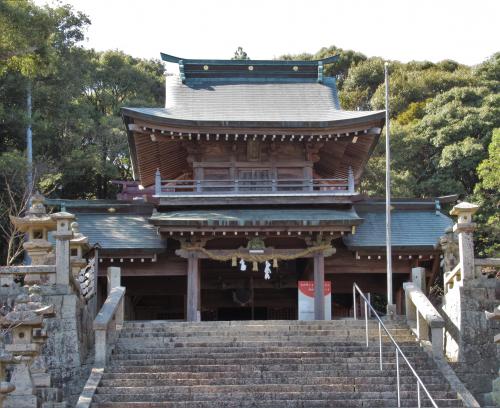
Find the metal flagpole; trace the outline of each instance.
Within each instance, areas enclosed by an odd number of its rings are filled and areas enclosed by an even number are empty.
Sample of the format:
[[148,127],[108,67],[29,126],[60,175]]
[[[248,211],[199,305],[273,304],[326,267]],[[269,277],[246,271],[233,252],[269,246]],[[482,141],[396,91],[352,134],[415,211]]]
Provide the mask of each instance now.
[[[31,205],[31,200],[33,192],[33,160],[32,137],[32,88],[31,81],[32,80],[28,79],[27,88],[26,104],[27,122],[28,120],[26,131],[26,157],[27,161],[26,188],[26,208],[29,208]],[[24,257],[24,265],[31,265],[31,259],[25,250]],[[28,236],[29,235],[25,234],[25,241],[28,241]]]
[[393,301],[393,290],[392,267],[391,227],[391,193],[390,186],[391,188],[390,163],[390,119],[389,96],[389,76],[388,71],[389,65],[387,61],[385,64],[385,94],[386,116],[386,197],[386,243],[387,277],[387,314],[390,316],[395,314],[395,307]]
[[33,188],[33,161],[32,138],[32,95],[31,80],[28,80],[27,89],[27,121],[28,121],[26,130],[27,164],[28,165],[27,172],[27,184],[28,198],[28,202],[31,202],[31,196]]

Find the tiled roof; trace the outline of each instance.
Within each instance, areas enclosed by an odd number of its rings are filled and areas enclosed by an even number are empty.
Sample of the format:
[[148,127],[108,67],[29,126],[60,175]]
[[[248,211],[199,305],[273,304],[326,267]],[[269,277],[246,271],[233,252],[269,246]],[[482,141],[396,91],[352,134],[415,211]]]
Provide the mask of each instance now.
[[199,125],[219,123],[223,125],[244,124],[290,127],[325,126],[337,124],[349,124],[372,119],[381,121],[384,117],[384,111],[346,111],[340,110],[335,79],[330,77],[319,83],[315,81],[269,80],[269,82],[251,82],[238,79],[217,79],[183,84],[178,76],[168,77],[166,84],[166,101],[165,108],[122,108],[124,115],[139,116],[158,121],[166,121]]
[[160,250],[165,248],[165,243],[157,233],[156,228],[149,223],[146,216],[141,215],[127,214],[91,213],[76,213],[77,221],[79,225],[80,232],[89,238],[89,245],[99,244],[101,248],[114,250],[121,249],[154,250]]
[[[428,210],[393,210],[391,217],[392,246],[401,248],[408,247],[426,247],[430,249],[434,247],[447,228],[453,226],[453,221],[448,217],[439,212]],[[360,248],[373,248],[384,247],[386,244],[386,236],[385,211],[358,211],[359,215],[364,221],[357,229],[355,235],[349,235],[344,238],[344,242],[348,247],[353,249]]]

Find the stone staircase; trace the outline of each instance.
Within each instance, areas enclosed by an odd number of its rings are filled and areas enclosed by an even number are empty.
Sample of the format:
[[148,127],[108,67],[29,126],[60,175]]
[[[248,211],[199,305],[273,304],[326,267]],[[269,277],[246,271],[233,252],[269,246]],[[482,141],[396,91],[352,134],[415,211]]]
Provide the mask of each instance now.
[[[272,321],[236,322],[125,322],[113,354],[92,401],[92,408],[148,408],[163,407],[202,408],[254,408],[397,407],[395,353],[387,338],[383,339],[383,371],[379,371],[378,326],[370,321],[370,347],[366,349],[364,321],[337,320],[324,322]],[[388,328],[396,339],[440,407],[464,407],[431,359],[418,345],[406,326],[389,322]],[[400,361],[401,379],[401,407],[417,407],[417,387],[415,379],[404,363]],[[423,397],[422,406],[431,406],[430,401]]]

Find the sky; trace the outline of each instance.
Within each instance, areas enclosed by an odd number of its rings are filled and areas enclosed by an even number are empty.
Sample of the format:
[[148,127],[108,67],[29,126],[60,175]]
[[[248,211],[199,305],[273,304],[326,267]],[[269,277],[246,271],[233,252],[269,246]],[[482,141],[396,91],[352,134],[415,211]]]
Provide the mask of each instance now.
[[[332,45],[361,52],[368,56],[380,56],[391,61],[429,60],[435,62],[445,59],[452,59],[468,65],[478,64],[500,49],[500,0],[241,0],[63,0],[89,16],[92,22],[84,46],[98,50],[119,49],[135,57],[158,58],[160,51],[184,58],[230,59],[238,46],[242,46],[252,59],[272,59],[284,54],[311,53]],[[34,0],[38,4],[54,4],[54,0]]]

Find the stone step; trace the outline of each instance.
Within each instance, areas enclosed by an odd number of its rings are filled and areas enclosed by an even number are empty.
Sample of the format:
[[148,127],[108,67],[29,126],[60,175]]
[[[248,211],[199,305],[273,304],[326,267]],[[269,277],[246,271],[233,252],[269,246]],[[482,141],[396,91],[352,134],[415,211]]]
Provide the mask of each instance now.
[[[203,321],[199,322],[171,321],[160,320],[156,321],[124,321],[123,326],[125,328],[141,329],[147,327],[161,328],[164,327],[189,328],[197,328],[206,327],[210,328],[231,327],[266,327],[289,326],[304,326],[313,328],[315,327],[350,326],[348,327],[365,326],[365,321],[363,317],[356,320],[352,318],[344,318],[346,319],[324,320],[301,321],[295,320],[268,320],[264,321],[260,320],[222,321]],[[386,327],[400,327],[406,325],[403,323],[396,322],[388,320],[383,322]],[[368,326],[378,326],[378,322],[374,317],[368,320]]]
[[[288,367],[307,366],[312,369],[314,366],[323,367],[327,365],[333,365],[348,369],[353,369],[365,367],[379,368],[379,359],[375,357],[365,358],[354,357],[350,358],[321,357],[287,358],[270,358],[266,359],[260,358],[208,358],[186,358],[152,359],[147,361],[148,365],[171,367],[197,367],[212,366],[229,367],[234,366],[247,367],[251,366],[256,367],[260,367],[264,366],[271,367],[275,366]],[[114,367],[143,366],[145,362],[144,359],[124,359],[122,360],[113,360],[109,366]],[[419,369],[433,367],[429,360],[425,357],[413,358],[411,363],[415,369]],[[388,359],[382,362],[384,370],[396,369],[396,364],[395,359],[391,360]],[[400,364],[401,368],[406,364]]]
[[[360,339],[348,337],[341,338],[324,338],[297,336],[295,337],[277,337],[261,338],[229,339],[226,337],[202,337],[190,339],[184,338],[160,338],[156,339],[148,338],[141,339],[125,338],[118,339],[117,343],[118,347],[124,348],[131,347],[140,347],[144,348],[155,347],[197,347],[202,346],[223,347],[238,346],[236,347],[255,346],[276,346],[280,347],[285,345],[292,346],[302,346],[306,345],[310,347],[315,346],[329,345],[333,346],[339,343],[339,341],[346,343],[360,343]],[[401,338],[396,338],[397,343],[415,341],[411,336]],[[378,339],[372,338],[370,342],[378,345]],[[382,341],[385,346],[392,345],[389,341]]]
[[[105,375],[101,381],[100,386],[105,387],[143,387],[166,386],[198,386],[229,385],[269,385],[273,384],[280,385],[292,383],[298,385],[334,385],[353,388],[354,386],[361,391],[365,387],[375,387],[380,391],[393,391],[396,384],[396,377],[332,377],[328,376],[304,377],[299,375],[295,376],[282,376],[284,375],[260,377],[254,376],[235,378],[181,378],[177,377],[173,378],[164,377],[148,378],[148,373],[138,373],[135,377],[128,375],[122,378],[116,376],[120,374]],[[429,390],[448,390],[449,386],[439,377],[425,377],[421,379]],[[414,390],[415,386],[415,379],[410,376],[404,376],[400,378],[401,389],[408,390]]]
[[[128,354],[163,354],[180,353],[184,354],[195,353],[203,353],[204,355],[227,352],[238,353],[242,352],[255,354],[256,353],[289,351],[294,352],[307,352],[313,350],[328,353],[344,353],[379,352],[379,344],[373,343],[367,348],[364,343],[342,342],[333,342],[331,343],[322,343],[290,345],[286,343],[270,344],[265,344],[260,343],[241,345],[232,343],[224,344],[215,344],[193,345],[189,343],[179,344],[176,343],[173,347],[167,347],[163,346],[159,347],[152,346],[148,347],[143,347],[139,344],[135,347],[123,347],[117,346],[113,355]],[[421,349],[415,341],[411,343],[398,343],[405,354],[410,355],[413,353],[422,353]],[[394,346],[383,347],[383,350],[393,350]]]
[[[388,374],[381,376],[379,370],[364,371],[361,375],[357,376],[352,371],[349,376],[341,375],[343,376],[336,375],[332,369],[331,371],[327,371],[307,373],[295,371],[249,371],[242,374],[231,372],[197,372],[193,373],[184,371],[176,372],[104,372],[103,377],[103,381],[108,380],[127,380],[127,379],[138,380],[179,381],[196,381],[200,382],[233,381],[261,381],[266,383],[278,380],[282,382],[286,382],[290,380],[294,382],[303,381],[311,381],[316,380],[331,383],[347,383],[396,384],[396,377]],[[421,378],[424,384],[441,383],[446,384],[445,380],[431,371],[430,373],[422,372]],[[401,372],[400,383],[415,383],[415,378],[411,375]]]
[[[134,402],[152,403],[169,401],[182,403],[176,406],[186,406],[186,402],[195,402],[204,401],[206,407],[243,406],[251,407],[260,405],[262,401],[274,401],[276,405],[284,401],[301,401],[305,402],[322,400],[334,407],[393,407],[397,406],[397,400],[396,393],[322,393],[309,393],[305,392],[289,393],[260,393],[251,392],[247,393],[234,393],[221,395],[203,394],[191,395],[186,399],[184,395],[178,396],[174,394],[148,394],[130,395],[124,394],[118,395],[96,394],[94,399],[96,403],[117,402],[121,403]],[[464,407],[456,398],[440,395],[434,399],[439,407]],[[417,406],[416,393],[401,392],[401,407]],[[422,406],[431,406],[430,402],[424,400]],[[309,407],[309,404],[304,404],[303,407]],[[228,401],[231,405],[225,405]]]
[[[310,351],[292,352],[293,351],[276,352],[260,352],[262,353],[235,352],[198,353],[175,352],[167,353],[129,353],[121,352],[113,355],[113,361],[128,360],[171,360],[180,359],[193,361],[197,359],[225,360],[236,359],[253,359],[264,360],[276,358],[285,359],[331,358],[364,361],[374,361],[378,362],[380,357],[378,352],[321,352],[308,350]],[[382,351],[382,357],[383,361],[395,359],[394,351]],[[404,353],[410,359],[428,359],[424,356],[419,353]]]
[[[396,382],[388,383],[377,383],[375,384],[363,381],[357,382],[353,381],[335,382],[323,376],[323,381],[318,381],[318,378],[310,379],[293,379],[296,381],[278,382],[271,382],[270,380],[250,381],[242,381],[223,384],[212,380],[213,384],[191,384],[185,381],[166,384],[161,380],[120,380],[102,381],[98,389],[109,391],[121,389],[135,390],[139,393],[146,389],[152,392],[161,392],[161,390],[173,391],[208,392],[234,389],[241,390],[248,388],[263,391],[277,391],[282,390],[286,387],[286,391],[295,392],[305,390],[352,392],[366,392],[370,391],[385,392],[395,392],[396,388]],[[434,383],[425,383],[429,391],[450,391],[448,387],[443,387],[443,383],[438,382]],[[400,389],[406,391],[415,391],[416,387],[416,382],[406,381],[400,385]]]
[[[396,392],[396,386],[384,387],[382,385],[364,384],[320,384],[316,385],[304,384],[294,384],[289,383],[285,384],[216,385],[200,386],[179,385],[173,386],[136,386],[132,387],[128,386],[123,387],[117,386],[110,387],[98,386],[98,394],[104,394],[131,395],[135,397],[145,394],[180,395],[189,394],[187,396],[208,394],[217,396],[224,395],[242,395],[250,393],[273,393],[277,394],[300,393],[339,393],[348,395],[360,393],[377,394],[390,394]],[[416,392],[416,385],[405,389],[401,388],[402,396],[407,396]],[[452,394],[449,390],[435,390],[434,395],[438,398]]]
[[[301,322],[296,321],[236,322],[125,322],[110,361],[107,365],[92,404],[93,408],[158,408],[162,407],[183,408],[289,408],[358,407],[388,408],[397,407],[396,386],[396,369],[394,347],[386,335],[382,336],[383,371],[379,369],[378,322],[368,321],[369,348],[365,343],[365,320],[347,320]],[[421,349],[406,325],[387,322],[390,331],[440,407],[464,407],[426,353]],[[401,407],[416,407],[416,379],[404,362],[400,361]],[[422,407],[432,406],[424,397]]]
[[[268,325],[254,324],[223,326],[205,325],[183,326],[167,325],[157,326],[131,327],[124,324],[121,330],[126,333],[136,333],[141,331],[146,332],[165,332],[182,333],[227,331],[232,332],[236,331],[243,332],[265,331],[269,332],[278,331],[324,331],[347,330],[361,330],[365,331],[367,326],[364,321],[360,322],[352,322],[348,324],[332,324],[334,322],[322,324],[298,324],[280,324]],[[390,332],[394,330],[408,330],[407,325],[384,325]],[[378,324],[369,322],[368,327],[369,331],[378,331]],[[385,332],[383,328],[381,332]]]
[[[109,402],[93,403],[90,408],[334,408],[394,408],[398,407],[396,399],[383,399],[381,400],[360,398],[355,400],[338,400],[334,401],[326,400],[309,400],[305,401],[297,400],[280,400],[282,401],[260,399],[256,401],[252,399],[248,401],[202,401],[164,402]],[[437,402],[439,407],[454,408],[462,408],[465,406],[453,399],[451,400],[438,400]],[[401,408],[417,408],[417,401],[411,400],[408,401],[405,400],[401,401]],[[432,407],[430,402],[423,401],[421,407]]]
[[[313,376],[320,372],[324,374],[333,375],[366,376],[383,376],[378,368],[359,365],[358,368],[350,367],[333,367],[328,364],[309,364],[272,365],[266,365],[264,364],[259,367],[253,366],[227,365],[209,365],[197,366],[181,365],[163,366],[147,365],[127,366],[110,364],[105,367],[105,372],[122,373],[131,373],[146,372],[153,373],[186,372],[192,373],[203,372],[207,373],[228,372],[232,372],[235,376],[238,373],[259,372],[270,372],[293,371],[302,372],[304,376],[311,375]],[[435,369],[427,367],[418,369],[419,375],[432,375],[436,374]],[[410,374],[410,370],[400,365],[400,371],[402,375]],[[384,366],[384,370],[393,370],[395,373],[395,365]],[[386,375],[391,377],[391,372],[387,371]]]
[[[276,330],[268,331],[263,330],[255,331],[206,331],[193,333],[185,332],[162,331],[130,332],[122,332],[120,335],[121,338],[164,338],[181,337],[179,338],[216,337],[253,338],[284,337],[330,337],[334,338],[353,337],[358,337],[364,339],[366,334],[364,330],[357,330],[339,329],[337,330],[298,330],[280,331]],[[391,331],[392,337],[406,337],[411,336],[411,333],[405,329],[396,329]],[[378,331],[369,331],[369,338],[378,338]],[[387,337],[386,334],[382,334],[383,339]]]
[[41,408],[68,408],[69,406],[67,402],[63,401],[61,402],[43,402],[41,406]]

